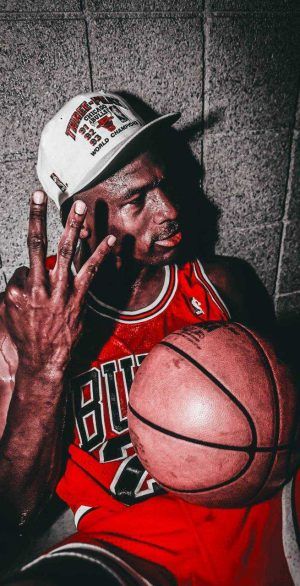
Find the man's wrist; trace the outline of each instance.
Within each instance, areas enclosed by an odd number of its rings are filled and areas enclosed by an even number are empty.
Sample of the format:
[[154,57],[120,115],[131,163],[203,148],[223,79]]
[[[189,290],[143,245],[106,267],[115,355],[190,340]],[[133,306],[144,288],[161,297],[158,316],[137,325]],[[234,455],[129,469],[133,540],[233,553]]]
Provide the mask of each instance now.
[[54,362],[36,363],[31,359],[26,358],[21,356],[19,360],[17,372],[17,377],[28,378],[42,382],[54,382],[63,381],[67,365],[61,365]]

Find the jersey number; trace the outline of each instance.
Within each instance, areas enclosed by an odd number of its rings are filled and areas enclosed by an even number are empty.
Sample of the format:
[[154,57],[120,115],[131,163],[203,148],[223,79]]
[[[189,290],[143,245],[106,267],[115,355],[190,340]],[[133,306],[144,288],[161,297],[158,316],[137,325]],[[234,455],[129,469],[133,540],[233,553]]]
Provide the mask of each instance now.
[[[73,405],[77,429],[80,440],[80,447],[87,452],[93,452],[99,447],[99,460],[103,463],[121,461],[119,466],[110,485],[110,491],[116,498],[125,504],[130,505],[155,495],[165,492],[148,473],[143,467],[134,451],[129,435],[126,415],[122,416],[118,398],[119,396],[116,375],[118,368],[116,361],[112,361],[102,365],[101,372],[95,367],[73,379],[72,384]],[[140,355],[136,357],[130,356],[121,358],[118,362],[119,368],[122,372],[127,400],[133,377],[133,364],[140,365],[145,355]],[[118,435],[107,440],[104,416],[104,408],[102,386],[104,382],[109,405],[111,430]]]

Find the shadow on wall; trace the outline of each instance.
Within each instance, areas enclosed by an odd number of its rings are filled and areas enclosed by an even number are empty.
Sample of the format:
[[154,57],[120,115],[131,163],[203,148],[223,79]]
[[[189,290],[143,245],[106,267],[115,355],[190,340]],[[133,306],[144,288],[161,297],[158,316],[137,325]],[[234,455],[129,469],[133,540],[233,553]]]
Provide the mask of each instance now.
[[299,350],[300,328],[300,313],[296,311],[281,315],[278,319],[279,336],[283,347],[284,347],[288,362],[293,371],[295,380],[300,394],[300,371]]
[[[220,216],[220,211],[214,203],[209,201],[202,189],[205,170],[193,154],[189,144],[196,136],[218,123],[223,115],[223,109],[211,113],[207,119],[203,121],[200,119],[179,131],[172,127],[160,137],[160,145],[167,163],[181,207],[183,224],[187,227],[187,239],[186,254],[191,259],[191,251],[193,256],[199,256],[203,259],[209,259],[215,256],[215,247],[219,237],[218,223]],[[298,355],[298,343],[300,336],[300,315],[296,311],[280,316],[278,322],[281,345],[284,349],[284,354],[295,372],[298,381],[300,373],[300,367]],[[140,116],[147,122],[160,114],[135,95],[125,92],[118,93],[129,102]]]

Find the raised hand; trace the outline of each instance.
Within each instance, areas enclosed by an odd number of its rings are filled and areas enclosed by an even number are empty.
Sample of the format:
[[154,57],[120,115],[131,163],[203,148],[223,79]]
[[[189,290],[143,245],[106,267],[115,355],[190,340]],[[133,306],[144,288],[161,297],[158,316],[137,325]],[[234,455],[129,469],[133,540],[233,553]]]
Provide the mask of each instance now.
[[37,372],[46,368],[65,369],[70,359],[71,351],[82,331],[82,319],[85,296],[93,277],[99,266],[115,242],[115,236],[109,235],[103,240],[75,277],[72,273],[71,267],[79,235],[86,213],[86,204],[79,200],[74,203],[70,211],[66,225],[58,246],[57,261],[53,270],[47,271],[45,265],[47,248],[46,219],[47,197],[42,191],[36,191],[31,198],[28,238],[30,268],[22,267],[16,270],[7,287],[5,295],[5,313],[8,330],[18,350],[19,358],[28,371]]

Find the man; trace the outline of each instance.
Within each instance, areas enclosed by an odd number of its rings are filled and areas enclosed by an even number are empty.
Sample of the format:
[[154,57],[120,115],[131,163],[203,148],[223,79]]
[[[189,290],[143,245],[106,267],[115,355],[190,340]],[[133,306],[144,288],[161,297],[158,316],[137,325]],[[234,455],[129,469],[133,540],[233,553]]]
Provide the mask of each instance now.
[[[127,428],[126,405],[133,376],[146,354],[168,333],[188,324],[210,321],[225,321],[232,317],[271,335],[273,328],[273,316],[263,288],[245,264],[217,258],[204,263],[196,260],[182,204],[183,196],[173,183],[159,141],[178,115],[169,114],[145,123],[121,96],[103,91],[76,97],[66,104],[44,129],[39,150],[38,175],[45,191],[62,209],[65,228],[59,243],[57,258],[46,259],[46,194],[36,191],[31,199],[28,244],[31,267],[17,270],[7,288],[2,311],[2,334],[3,434],[1,446],[1,490],[7,525],[15,523],[21,530],[43,507],[56,486],[57,493],[73,510],[78,534],[28,566],[13,580],[26,579],[28,584],[64,584],[67,579],[103,584],[122,584],[239,585],[286,586],[293,583],[282,538],[282,494],[250,508],[227,510],[206,508],[190,504],[162,490],[147,474],[134,453]],[[66,416],[70,418],[69,399],[73,402],[75,429],[66,468],[62,470],[63,438]]]

